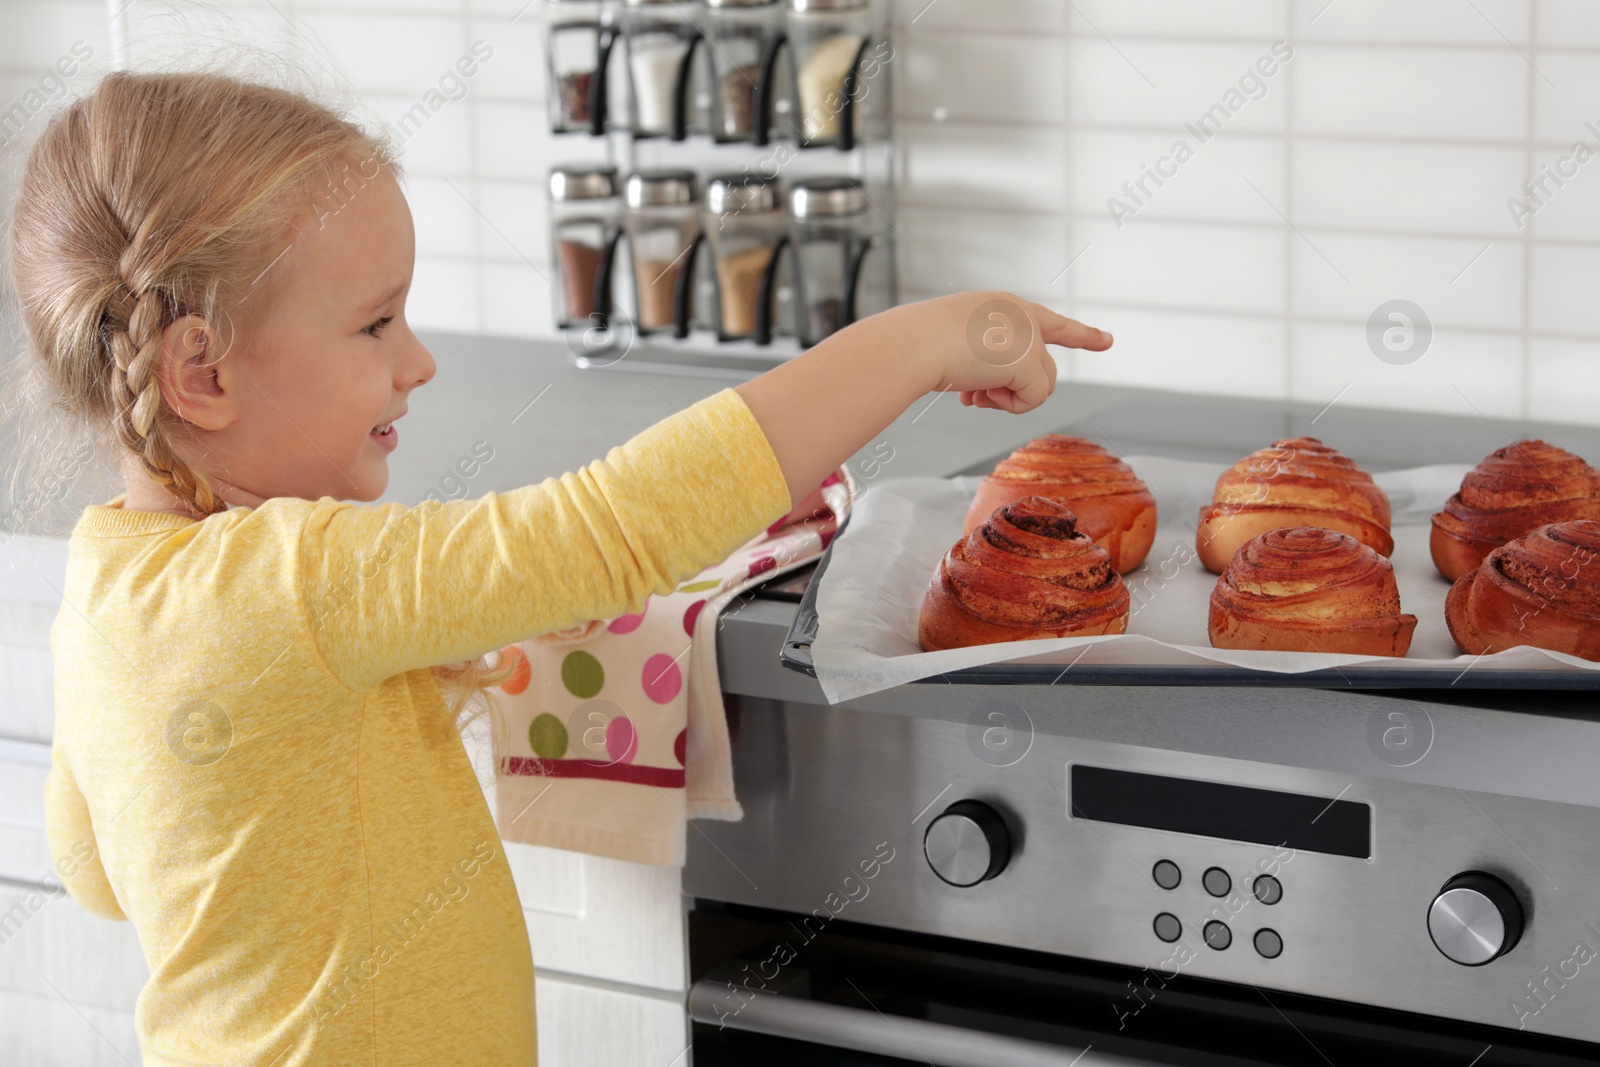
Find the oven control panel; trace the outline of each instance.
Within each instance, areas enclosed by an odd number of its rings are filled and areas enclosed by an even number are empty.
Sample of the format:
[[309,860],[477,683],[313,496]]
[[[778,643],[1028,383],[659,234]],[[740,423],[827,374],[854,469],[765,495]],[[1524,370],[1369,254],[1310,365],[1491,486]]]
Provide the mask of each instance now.
[[998,763],[977,759],[963,724],[807,707],[788,713],[743,716],[737,751],[743,822],[697,824],[683,886],[691,896],[903,929],[1144,968],[1153,989],[1176,973],[1600,1043],[1600,978],[1587,966],[1600,952],[1600,810],[1583,804],[1557,803],[1474,788],[1345,773],[1037,733],[1024,753]]

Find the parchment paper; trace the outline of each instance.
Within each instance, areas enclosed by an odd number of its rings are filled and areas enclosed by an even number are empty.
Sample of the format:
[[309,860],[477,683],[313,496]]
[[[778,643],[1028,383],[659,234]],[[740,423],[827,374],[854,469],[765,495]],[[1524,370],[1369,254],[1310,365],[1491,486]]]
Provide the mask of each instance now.
[[1560,653],[1523,647],[1479,657],[1463,655],[1451,639],[1443,615],[1449,583],[1435,570],[1428,547],[1431,517],[1458,488],[1468,465],[1437,465],[1375,475],[1393,507],[1394,564],[1403,610],[1419,618],[1409,654],[1404,658],[1308,653],[1221,650],[1210,647],[1207,629],[1209,598],[1218,577],[1204,570],[1193,550],[1199,507],[1208,502],[1223,465],[1133,455],[1124,459],[1137,470],[1157,498],[1159,521],[1156,540],[1144,565],[1125,575],[1132,601],[1128,634],[1024,641],[924,652],[916,641],[921,602],[938,562],[961,535],[963,518],[982,478],[905,478],[868,482],[833,550],[817,592],[818,630],[811,652],[818,679],[830,703],[852,699],[939,673],[990,663],[1060,663],[1066,671],[1080,664],[1193,666],[1211,663],[1289,673],[1349,666],[1454,668],[1449,678],[1468,668],[1600,670],[1600,664]]

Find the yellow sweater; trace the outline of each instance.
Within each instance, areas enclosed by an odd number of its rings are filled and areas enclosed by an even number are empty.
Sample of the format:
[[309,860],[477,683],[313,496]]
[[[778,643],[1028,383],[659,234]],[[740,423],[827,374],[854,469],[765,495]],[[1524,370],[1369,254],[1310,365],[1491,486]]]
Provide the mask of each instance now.
[[583,621],[634,612],[758,534],[791,506],[782,471],[759,425],[739,394],[728,388],[655,425],[582,470],[511,492],[410,508],[282,498],[195,521],[111,505],[88,507],[71,537],[63,606],[51,631],[56,674],[53,766],[46,789],[49,839],[57,872],[73,897],[96,915],[132,920],[152,976],[138,998],[135,1022],[146,1066],[533,1064],[536,1055],[531,952],[520,903],[482,791],[429,669]]

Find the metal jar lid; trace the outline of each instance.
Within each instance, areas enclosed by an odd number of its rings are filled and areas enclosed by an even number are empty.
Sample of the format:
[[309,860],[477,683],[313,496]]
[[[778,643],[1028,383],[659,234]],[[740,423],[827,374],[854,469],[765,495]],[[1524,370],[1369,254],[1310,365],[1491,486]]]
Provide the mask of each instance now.
[[790,0],[790,5],[793,12],[800,14],[824,12],[849,11],[867,8],[869,0]]
[[624,185],[624,202],[630,208],[688,205],[695,203],[697,195],[697,179],[694,171],[681,169],[639,170],[628,175]]
[[856,180],[849,178],[824,177],[797,182],[791,189],[789,196],[789,208],[791,216],[798,220],[827,217],[839,217],[859,214],[867,209],[868,201]]
[[704,203],[706,211],[714,215],[772,212],[778,210],[778,186],[775,178],[744,174],[724,174],[711,177],[706,184]]
[[586,164],[553,166],[550,173],[549,186],[551,199],[556,202],[603,199],[618,196],[617,169],[610,166]]

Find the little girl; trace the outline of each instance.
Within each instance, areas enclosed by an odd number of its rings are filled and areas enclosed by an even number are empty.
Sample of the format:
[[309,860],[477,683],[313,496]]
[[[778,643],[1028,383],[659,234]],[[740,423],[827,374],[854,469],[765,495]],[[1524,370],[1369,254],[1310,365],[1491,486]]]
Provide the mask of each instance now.
[[474,500],[360,507],[383,493],[409,396],[436,368],[403,316],[414,260],[413,226],[387,145],[301,96],[212,74],[114,74],[55,118],[29,154],[9,237],[10,265],[30,346],[63,406],[122,444],[125,495],[86,510],[72,532],[62,607],[52,630],[56,722],[46,801],[53,863],[72,896],[96,915],[133,921],[150,971],[134,1019],[146,1065],[533,1064],[536,1050],[529,939],[504,852],[445,695],[477,689],[479,656],[544,632],[636,611],[769,527],[927,391],[959,391],[962,404],[1024,413],[1052,393],[1057,371],[1044,343],[1105,350],[1110,336],[1004,293],[960,294],[897,308],[852,326],[797,358],[666,418],[578,472]]

